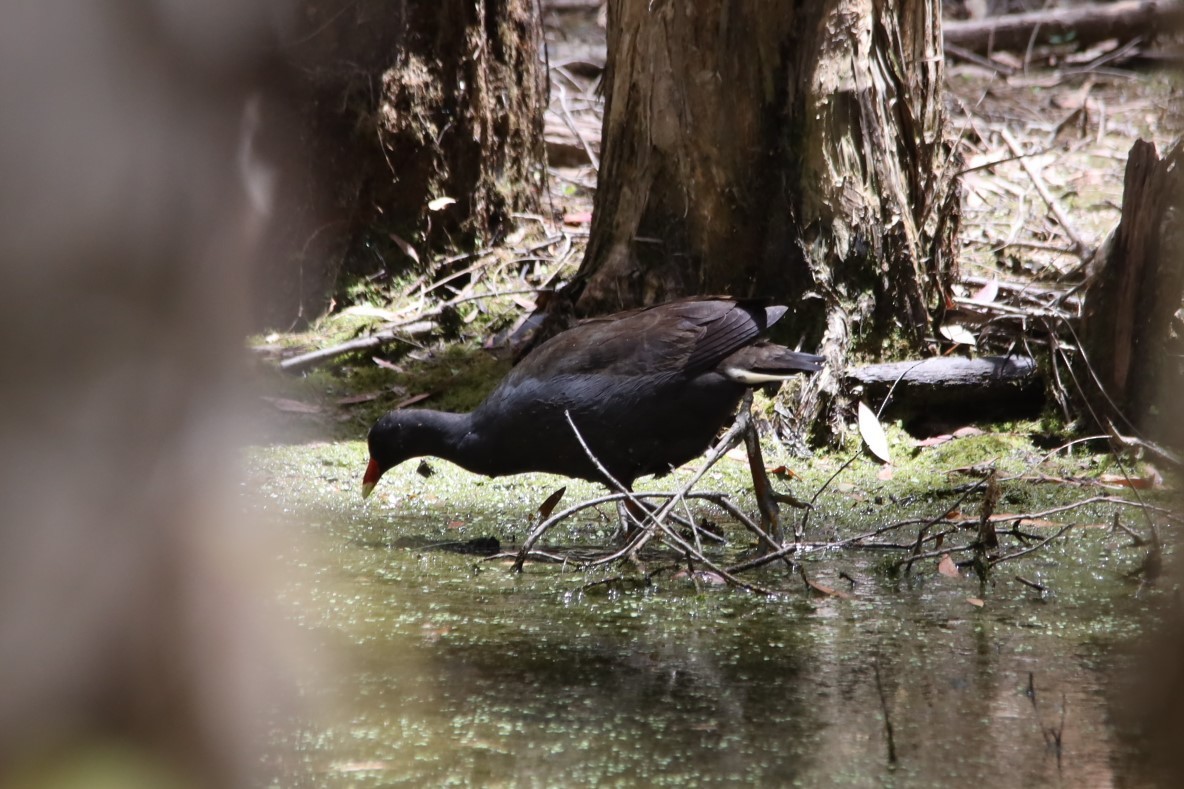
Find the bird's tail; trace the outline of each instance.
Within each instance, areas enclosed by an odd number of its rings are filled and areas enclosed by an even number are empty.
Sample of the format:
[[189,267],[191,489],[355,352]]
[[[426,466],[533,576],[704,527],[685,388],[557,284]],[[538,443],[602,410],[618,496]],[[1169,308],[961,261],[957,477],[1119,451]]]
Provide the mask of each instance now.
[[796,374],[816,372],[822,368],[824,358],[820,356],[793,350],[772,343],[760,342],[739,350],[728,357],[719,367],[726,376],[737,382],[750,386],[757,386],[767,383],[782,381]]

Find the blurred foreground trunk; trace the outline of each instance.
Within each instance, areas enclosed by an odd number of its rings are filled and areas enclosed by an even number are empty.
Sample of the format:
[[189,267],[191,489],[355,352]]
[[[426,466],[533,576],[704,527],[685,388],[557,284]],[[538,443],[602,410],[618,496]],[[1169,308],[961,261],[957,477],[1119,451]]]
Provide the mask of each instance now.
[[0,363],[0,447],[0,786],[139,786],[240,787],[265,784],[262,753],[293,688],[287,668],[301,657],[279,625],[267,576],[275,543],[243,518],[235,460],[243,434],[237,396],[252,248],[273,205],[274,169],[256,155],[261,116],[256,91],[272,71],[279,3],[80,3],[43,0],[10,8],[0,28],[0,233]]

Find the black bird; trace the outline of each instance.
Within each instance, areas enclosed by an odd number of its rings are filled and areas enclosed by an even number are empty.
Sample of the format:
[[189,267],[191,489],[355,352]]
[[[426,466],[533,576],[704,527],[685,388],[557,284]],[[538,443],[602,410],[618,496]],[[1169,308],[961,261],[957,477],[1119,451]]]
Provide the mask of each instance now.
[[588,320],[549,339],[523,358],[473,412],[464,415],[417,408],[391,411],[377,421],[368,434],[370,458],[363,480],[363,496],[368,496],[385,471],[410,458],[436,455],[482,475],[497,476],[527,472],[547,472],[609,484],[580,444],[566,418],[566,411],[600,464],[627,489],[643,475],[661,475],[702,454],[733,415],[746,390],[820,368],[823,357],[795,351],[758,339],[763,332],[785,314],[787,307],[729,298],[691,298]]

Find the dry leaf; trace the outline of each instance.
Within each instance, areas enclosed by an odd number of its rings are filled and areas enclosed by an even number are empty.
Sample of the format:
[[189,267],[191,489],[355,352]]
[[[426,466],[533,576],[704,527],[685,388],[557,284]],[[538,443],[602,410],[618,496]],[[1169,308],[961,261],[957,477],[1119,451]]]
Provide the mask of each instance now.
[[547,498],[538,508],[538,514],[541,520],[549,517],[566,492],[566,486],[558,489],[550,495]]
[[313,414],[322,414],[324,409],[321,406],[290,399],[263,396],[262,399],[270,403],[279,410],[290,413]]
[[421,393],[409,397],[397,403],[391,410],[397,410],[423,400],[431,396],[431,393]]
[[410,258],[417,263],[419,263],[419,257],[416,251],[412,245],[401,237],[394,233],[388,233],[389,238]]
[[875,457],[885,463],[891,463],[891,459],[888,442],[883,428],[875,414],[861,400],[858,404],[858,421],[859,431],[870,453]]
[[932,436],[918,441],[917,445],[921,447],[930,447],[940,445],[956,438],[963,438],[985,434],[983,430],[972,426],[967,426],[958,429],[949,434],[944,434]]
[[799,573],[802,579],[808,587],[824,595],[829,596],[837,597],[841,599],[852,599],[851,595],[815,582],[807,576],[804,566],[800,565],[798,567]]
[[372,401],[382,396],[384,392],[368,392],[339,398],[333,402],[340,406],[359,404]]
[[985,601],[979,598],[970,597],[966,599],[968,603],[974,606],[981,608],[985,606]]
[[430,211],[435,212],[457,202],[453,197],[443,196],[434,199],[428,202],[427,206]]
[[942,575],[953,578],[959,578],[960,574],[956,565],[948,553],[941,556],[938,565],[938,572]]
[[783,465],[772,469],[767,469],[767,473],[776,477],[786,480],[794,479],[799,476],[791,469]]
[[831,588],[813,581],[807,578],[805,581],[810,588],[826,596],[831,596],[843,599],[851,599],[851,595],[845,592]]
[[739,447],[727,451],[723,456],[729,459],[740,462],[748,462],[748,455],[746,449]]
[[1151,489],[1157,486],[1155,478],[1150,476],[1144,477],[1131,477],[1119,474],[1103,474],[1097,478],[1100,484],[1105,485],[1119,487],[1128,487],[1133,489],[1142,490]]
[[976,347],[978,338],[963,325],[951,323],[940,327],[939,333],[948,340],[956,344],[961,344]]
[[379,357],[372,357],[372,361],[379,367],[399,373],[403,373],[405,371],[400,366]]
[[994,279],[984,285],[971,296],[971,300],[978,303],[989,304],[995,301],[998,295],[999,289],[998,280]]

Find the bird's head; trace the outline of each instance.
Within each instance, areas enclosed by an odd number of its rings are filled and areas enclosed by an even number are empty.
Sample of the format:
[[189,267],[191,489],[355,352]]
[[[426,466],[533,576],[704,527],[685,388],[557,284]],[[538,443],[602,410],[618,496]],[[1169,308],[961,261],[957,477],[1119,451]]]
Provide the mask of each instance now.
[[451,436],[461,416],[422,409],[407,409],[389,412],[377,421],[368,434],[368,444],[370,457],[362,482],[362,493],[364,498],[369,496],[383,474],[406,460],[427,455],[446,456],[450,455],[450,444],[455,443]]

